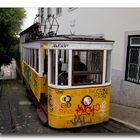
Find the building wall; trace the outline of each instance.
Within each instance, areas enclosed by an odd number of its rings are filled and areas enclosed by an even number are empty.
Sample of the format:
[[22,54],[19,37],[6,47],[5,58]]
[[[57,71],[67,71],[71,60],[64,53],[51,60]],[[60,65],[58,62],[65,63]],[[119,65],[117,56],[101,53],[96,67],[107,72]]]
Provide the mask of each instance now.
[[[62,8],[62,14],[56,17],[58,22],[60,26],[59,29],[58,34],[69,34],[73,33],[76,34],[85,34],[89,35],[96,34],[104,34],[106,39],[113,40],[115,41],[113,49],[112,58],[112,90],[111,101],[129,106],[140,108],[140,101],[139,103],[140,95],[140,85],[131,83],[124,80],[125,74],[126,50],[127,52],[127,37],[128,33],[133,32],[134,35],[140,29],[140,8],[75,8],[71,10],[68,8]],[[52,8],[52,14],[56,15],[56,8]]]

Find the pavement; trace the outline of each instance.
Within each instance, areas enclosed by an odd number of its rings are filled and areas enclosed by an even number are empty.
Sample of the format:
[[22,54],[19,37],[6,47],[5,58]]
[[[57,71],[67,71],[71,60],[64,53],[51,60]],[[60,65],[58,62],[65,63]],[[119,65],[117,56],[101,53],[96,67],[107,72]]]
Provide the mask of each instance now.
[[114,103],[111,103],[110,106],[110,119],[121,123],[139,132],[140,132],[140,109],[135,108],[122,105]]

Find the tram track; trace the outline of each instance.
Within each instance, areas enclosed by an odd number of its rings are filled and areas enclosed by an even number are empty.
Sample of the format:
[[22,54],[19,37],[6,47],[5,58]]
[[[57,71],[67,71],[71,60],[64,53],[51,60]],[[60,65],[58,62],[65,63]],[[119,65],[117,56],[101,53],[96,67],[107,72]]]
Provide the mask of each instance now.
[[121,123],[110,119],[109,121],[104,123],[100,124],[102,128],[106,129],[107,130],[112,133],[133,133],[131,134],[139,133],[137,131],[131,128],[127,127]]
[[12,130],[12,134],[13,133],[17,131],[15,130],[16,128],[14,117],[11,104],[10,103],[8,99],[8,104],[10,116],[11,126]]
[[[1,108],[0,108],[3,115],[2,116],[1,120],[3,120],[2,127],[5,129],[1,131],[1,133],[6,134],[10,133],[14,133],[16,132],[15,128],[16,129],[15,125],[14,116],[12,109],[11,103],[9,97],[7,90],[3,90],[5,89],[9,89],[9,84],[7,84],[7,81],[5,81],[1,80],[0,83],[0,95],[1,105],[2,103],[4,107]],[[6,125],[9,124],[9,126]],[[4,108],[4,111],[3,109]]]

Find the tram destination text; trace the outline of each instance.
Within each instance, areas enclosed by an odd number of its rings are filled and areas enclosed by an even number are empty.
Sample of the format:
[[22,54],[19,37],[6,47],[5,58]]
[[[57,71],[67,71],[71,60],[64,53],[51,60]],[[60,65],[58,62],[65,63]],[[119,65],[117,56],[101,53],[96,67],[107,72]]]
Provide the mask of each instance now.
[[61,48],[66,48],[70,45],[66,44],[54,44],[50,47],[55,48],[60,48],[63,49]]

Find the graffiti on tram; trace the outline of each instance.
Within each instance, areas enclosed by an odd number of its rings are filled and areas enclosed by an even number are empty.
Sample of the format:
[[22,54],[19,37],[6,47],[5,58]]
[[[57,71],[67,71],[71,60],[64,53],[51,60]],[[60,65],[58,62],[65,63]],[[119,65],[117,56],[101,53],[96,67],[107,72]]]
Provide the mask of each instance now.
[[92,107],[80,105],[78,104],[76,111],[75,109],[74,119],[69,121],[71,122],[71,123],[75,126],[79,124],[82,125],[88,124],[92,123],[92,118],[96,112],[98,112],[100,109],[100,104],[98,103],[92,106]]

